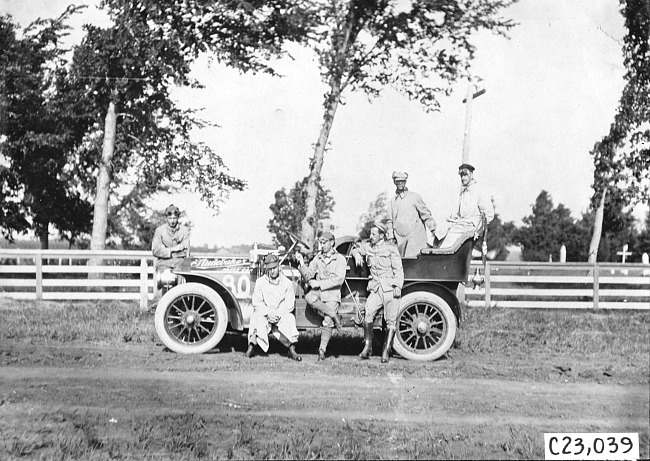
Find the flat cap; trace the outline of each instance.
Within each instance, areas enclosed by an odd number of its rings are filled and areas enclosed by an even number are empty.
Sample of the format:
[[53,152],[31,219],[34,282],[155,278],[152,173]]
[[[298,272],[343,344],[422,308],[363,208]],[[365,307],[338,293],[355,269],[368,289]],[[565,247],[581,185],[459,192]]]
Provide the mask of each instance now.
[[320,238],[322,238],[330,240],[335,240],[335,239],[334,235],[330,232],[329,231],[325,231],[321,233]]
[[264,260],[264,265],[265,269],[269,269],[277,267],[279,264],[279,259],[277,255],[273,254],[267,254]]
[[475,168],[473,165],[466,163],[464,163],[459,166],[459,171],[465,169],[466,169],[472,172],[476,169]]
[[392,179],[395,180],[407,180],[408,176],[409,175],[405,172],[395,171],[392,174]]

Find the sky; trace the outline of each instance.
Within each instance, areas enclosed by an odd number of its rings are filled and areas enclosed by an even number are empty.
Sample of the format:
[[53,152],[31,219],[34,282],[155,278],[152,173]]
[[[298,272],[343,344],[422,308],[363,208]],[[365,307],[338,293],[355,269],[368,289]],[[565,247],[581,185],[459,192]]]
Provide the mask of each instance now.
[[[469,161],[476,167],[475,178],[493,198],[500,219],[520,225],[523,218],[531,214],[534,201],[543,189],[549,192],[555,205],[564,204],[576,219],[588,209],[593,171],[590,149],[609,131],[624,84],[622,41],[625,31],[617,0],[522,0],[502,13],[517,23],[507,39],[487,33],[476,34],[472,41],[478,49],[471,69],[487,92],[473,101]],[[272,216],[269,208],[278,189],[291,187],[308,174],[308,167],[322,122],[322,103],[326,85],[321,81],[315,57],[306,49],[293,48],[293,60],[279,62],[281,78],[258,75],[245,75],[203,58],[194,65],[193,74],[206,88],[175,91],[174,96],[181,107],[202,109],[201,117],[220,126],[193,132],[194,140],[204,142],[222,157],[232,174],[248,182],[245,192],[232,192],[216,216],[191,192],[156,198],[152,206],[162,209],[171,202],[182,208],[193,225],[192,244],[222,247],[273,240],[266,227]],[[452,95],[441,100],[440,111],[431,113],[388,87],[379,98],[370,99],[363,93],[346,93],[334,121],[321,178],[336,202],[331,222],[335,235],[356,235],[360,217],[381,192],[393,195],[392,172],[398,170],[409,172],[408,188],[421,195],[437,220],[445,219],[456,207],[460,184],[457,169],[461,162],[466,113],[467,82],[457,82]],[[55,17],[62,13],[71,0],[0,0],[0,11],[8,12],[23,26],[37,17]],[[76,29],[69,40],[80,40],[82,23],[108,24],[105,14],[88,2],[92,6],[70,24]]]

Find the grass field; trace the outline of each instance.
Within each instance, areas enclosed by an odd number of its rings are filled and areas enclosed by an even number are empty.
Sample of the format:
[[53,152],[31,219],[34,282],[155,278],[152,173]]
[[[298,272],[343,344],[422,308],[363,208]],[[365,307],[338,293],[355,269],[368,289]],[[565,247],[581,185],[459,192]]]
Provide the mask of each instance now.
[[[642,359],[647,358],[650,350],[650,311],[623,311],[559,309],[517,309],[466,307],[463,311],[463,317],[455,349],[470,353],[540,353],[559,354],[568,352],[596,356],[617,356]],[[37,344],[77,342],[107,344],[133,343],[140,344],[160,344],[156,335],[151,314],[140,310],[135,302],[39,302],[2,299],[0,310],[0,340]],[[333,342],[334,352],[343,352],[349,349],[347,340],[357,343],[361,330],[345,333],[343,338]],[[314,341],[313,334],[306,332],[300,337],[299,348],[308,351]],[[336,350],[336,342],[342,343],[340,351]]]

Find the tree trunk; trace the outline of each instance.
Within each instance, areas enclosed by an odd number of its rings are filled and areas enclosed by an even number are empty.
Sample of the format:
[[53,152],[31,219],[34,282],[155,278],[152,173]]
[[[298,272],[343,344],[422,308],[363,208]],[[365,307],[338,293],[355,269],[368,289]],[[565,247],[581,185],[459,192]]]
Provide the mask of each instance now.
[[40,243],[40,249],[45,250],[49,249],[49,222],[45,222],[39,221],[36,227],[36,236]]
[[[111,165],[114,153],[115,145],[116,123],[116,113],[115,104],[111,101],[109,104],[105,120],[105,126],[103,142],[102,156],[99,167],[93,217],[93,226],[90,247],[91,250],[98,251],[105,249],[107,233],[109,201],[109,195],[112,171]],[[88,265],[102,265],[101,258],[91,258]],[[96,274],[96,277],[88,277],[91,278],[99,278],[101,274]]]
[[597,257],[602,231],[602,227],[604,212],[605,201],[607,189],[604,187],[602,194],[601,200],[598,208],[595,215],[594,229],[589,249],[588,262],[593,263],[597,262]]
[[313,243],[318,226],[318,220],[316,204],[322,169],[324,161],[324,155],[335,114],[339,104],[341,91],[339,82],[334,82],[330,84],[330,91],[325,104],[324,120],[320,132],[319,137],[314,150],[314,155],[310,162],[310,171],[308,177],[306,188],[305,205],[305,216],[301,224],[301,239],[305,242],[311,245]]

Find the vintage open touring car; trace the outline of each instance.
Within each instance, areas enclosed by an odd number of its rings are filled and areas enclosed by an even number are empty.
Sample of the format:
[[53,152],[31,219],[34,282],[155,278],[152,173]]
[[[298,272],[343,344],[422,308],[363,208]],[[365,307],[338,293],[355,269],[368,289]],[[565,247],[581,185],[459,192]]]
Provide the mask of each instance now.
[[[157,334],[166,347],[178,353],[204,353],[216,347],[227,331],[246,332],[253,309],[251,300],[256,279],[262,275],[263,259],[271,250],[260,250],[255,246],[248,257],[188,257],[174,273],[157,278],[158,285],[164,287],[165,293],[158,304],[155,313],[155,326]],[[455,292],[460,283],[481,283],[482,276],[469,274],[473,246],[480,233],[471,232],[459,239],[453,247],[442,249],[424,248],[416,258],[403,258],[404,281],[393,351],[405,359],[425,361],[434,360],[444,355],[453,344],[461,316],[461,306]],[[345,256],[348,262],[346,279],[342,287],[341,319],[344,328],[355,328],[354,319],[358,309],[365,303],[369,271],[366,265],[357,267],[350,253],[356,237],[345,236],[335,241],[337,251]],[[283,273],[294,283],[296,294],[295,312],[297,327],[301,331],[320,327],[322,320],[305,302],[305,287],[291,255],[297,243],[309,247],[296,236],[291,234],[294,243],[289,250],[280,255]],[[377,316],[375,327],[382,328],[381,316]],[[481,232],[484,244],[486,232]]]

